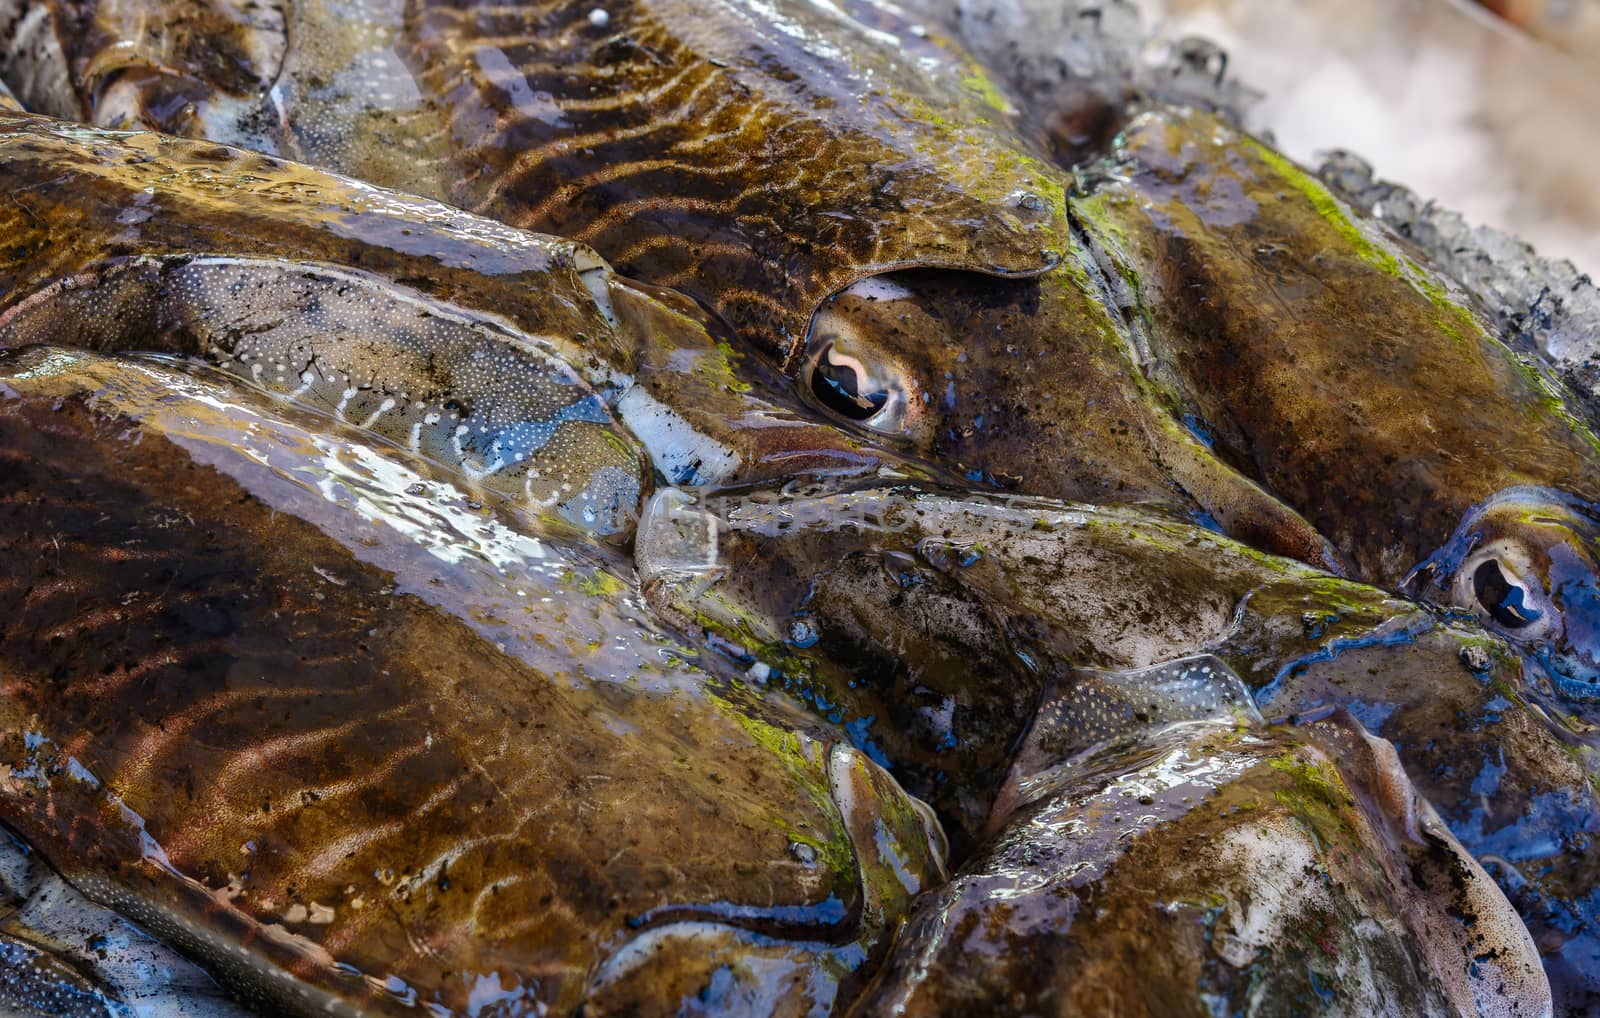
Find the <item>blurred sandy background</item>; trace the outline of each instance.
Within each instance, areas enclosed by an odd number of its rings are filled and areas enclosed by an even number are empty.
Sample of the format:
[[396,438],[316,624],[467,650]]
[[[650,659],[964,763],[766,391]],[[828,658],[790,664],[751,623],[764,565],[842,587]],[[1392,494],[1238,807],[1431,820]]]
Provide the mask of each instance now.
[[1230,72],[1266,95],[1252,110],[1250,127],[1271,130],[1288,154],[1314,165],[1318,151],[1347,147],[1372,163],[1378,175],[1401,183],[1468,218],[1520,235],[1547,257],[1565,257],[1600,280],[1600,0],[1496,0],[1504,19],[1469,0],[1137,0],[1147,24],[1163,37],[1204,36],[1222,45],[1230,57]]

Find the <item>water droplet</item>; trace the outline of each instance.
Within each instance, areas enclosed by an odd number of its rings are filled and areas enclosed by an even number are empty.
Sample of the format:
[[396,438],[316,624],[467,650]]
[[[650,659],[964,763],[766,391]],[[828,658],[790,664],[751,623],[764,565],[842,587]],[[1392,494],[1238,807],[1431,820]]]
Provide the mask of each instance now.
[[1460,648],[1458,656],[1462,664],[1470,671],[1476,674],[1488,672],[1491,663],[1490,656],[1487,650],[1481,646],[1475,645],[1467,645]]
[[789,633],[789,642],[798,648],[806,649],[816,644],[819,638],[819,633],[814,623],[805,619],[799,619],[791,623]]

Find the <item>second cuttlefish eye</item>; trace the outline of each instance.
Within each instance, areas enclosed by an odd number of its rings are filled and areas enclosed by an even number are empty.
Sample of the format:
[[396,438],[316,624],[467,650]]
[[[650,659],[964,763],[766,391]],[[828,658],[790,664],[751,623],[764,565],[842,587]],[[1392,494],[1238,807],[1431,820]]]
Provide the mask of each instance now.
[[1536,566],[1529,551],[1513,540],[1501,538],[1479,548],[1467,558],[1457,575],[1452,599],[1458,606],[1471,610],[1509,636],[1520,641],[1543,639],[1551,628],[1552,614],[1549,595],[1540,577],[1542,570]]
[[919,317],[912,293],[888,278],[865,279],[837,295],[815,314],[799,379],[804,398],[831,414],[881,434],[896,437],[914,437],[922,420],[920,389],[893,350],[895,334],[907,330],[907,317]]
[[841,353],[830,343],[819,350],[810,367],[809,382],[812,393],[824,407],[853,420],[866,421],[879,414],[890,401],[891,393],[887,387],[872,386],[872,373],[857,359]]
[[1472,587],[1480,610],[1487,612],[1496,622],[1510,629],[1521,629],[1539,620],[1544,613],[1530,606],[1534,599],[1523,584],[1507,579],[1498,561],[1490,559],[1479,564],[1472,573]]

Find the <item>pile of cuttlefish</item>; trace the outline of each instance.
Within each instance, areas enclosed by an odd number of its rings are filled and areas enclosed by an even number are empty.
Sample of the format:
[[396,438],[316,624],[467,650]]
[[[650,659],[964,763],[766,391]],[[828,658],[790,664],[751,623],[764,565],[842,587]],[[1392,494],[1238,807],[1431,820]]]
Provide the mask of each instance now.
[[0,532],[0,1014],[73,1016],[404,1015],[1567,1015],[1600,1011],[1600,442],[1589,410],[1425,259],[1223,114],[1125,81],[1022,81],[973,3],[808,0],[0,0]]

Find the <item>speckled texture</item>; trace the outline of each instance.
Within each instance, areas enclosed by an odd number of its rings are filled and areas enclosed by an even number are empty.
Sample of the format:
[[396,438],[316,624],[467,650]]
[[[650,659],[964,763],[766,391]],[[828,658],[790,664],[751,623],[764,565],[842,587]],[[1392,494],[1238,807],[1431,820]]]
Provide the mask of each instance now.
[[[1300,729],[1238,730],[1199,715],[1186,725],[1154,724],[1064,766],[1009,826],[945,886],[921,902],[878,981],[852,1013],[859,1015],[925,1015],[1009,1012],[1067,1015],[1211,1015],[1222,1009],[1256,1015],[1539,1015],[1549,1013],[1549,992],[1528,934],[1468,854],[1437,824],[1409,827],[1394,803],[1367,797],[1384,749],[1365,745],[1358,727],[1326,722]],[[1415,804],[1415,794],[1400,773],[1396,797]]]
[[[1592,736],[1563,711],[1584,680],[1528,636],[1588,631],[1593,441],[1549,378],[1503,357],[1470,303],[1291,165],[1212,114],[1168,108],[1131,119],[1118,68],[1086,105],[1040,106],[1047,61],[983,71],[949,40],[883,5],[605,4],[87,2],[0,6],[25,90],[104,124],[153,124],[209,143],[95,130],[0,114],[0,154],[19,185],[1,206],[2,345],[65,343],[8,354],[0,417],[15,494],[0,490],[4,663],[0,811],[86,889],[190,952],[263,1010],[815,1014],[905,1004],[914,1010],[1105,1008],[1363,1013],[1401,999],[1428,1013],[1548,1014],[1545,962],[1563,1006],[1581,1007],[1594,966]],[[1458,432],[1429,447],[1429,417],[1341,416],[1324,394],[1370,404],[1407,385],[1477,403],[1486,468]],[[1197,45],[1166,66],[1174,91],[1227,101],[1219,53]],[[235,142],[478,208],[502,222],[216,143]],[[1446,615],[1318,570],[1345,570],[1465,611]],[[1369,362],[1405,340],[1421,352],[1384,373]],[[561,228],[578,241],[524,234],[501,223]]]
[[[1174,677],[1177,690],[1191,689],[1200,666],[1242,678],[1251,698],[1213,696],[1206,713],[1238,722],[1258,708],[1269,719],[1313,716],[1341,707],[1395,745],[1407,772],[1469,850],[1479,855],[1535,933],[1562,1002],[1581,1011],[1600,957],[1600,917],[1591,898],[1600,870],[1591,846],[1600,829],[1595,758],[1583,725],[1567,722],[1536,664],[1465,619],[1445,620],[1411,601],[1259,553],[1202,529],[1135,510],[1062,505],[1041,500],[952,497],[902,489],[782,498],[723,514],[684,506],[676,519],[647,514],[641,542],[669,527],[676,538],[672,560],[640,559],[648,596],[668,615],[711,632],[764,682],[802,696],[890,763],[909,789],[936,806],[962,859],[1030,795],[1027,787],[1086,741],[1050,720],[1105,680],[1131,710],[1146,675]],[[1152,690],[1134,717],[1152,722],[1188,701]]]
[[[0,584],[8,686],[0,802],[7,819],[87,893],[173,941],[269,1013],[411,1013],[412,1000],[464,1011],[488,992],[531,1014],[542,1004],[569,1013],[592,992],[626,1013],[675,1012],[668,990],[692,997],[707,985],[653,952],[624,950],[633,936],[745,944],[776,967],[750,971],[751,988],[780,994],[785,1014],[826,1008],[837,985],[876,954],[912,895],[942,872],[922,814],[874,763],[788,711],[759,705],[690,663],[695,655],[652,626],[592,550],[519,536],[401,470],[270,406],[165,367],[42,351],[6,361],[0,405],[5,465]],[[797,985],[781,976],[785,957],[813,974]],[[61,550],[43,585],[31,581],[35,564]],[[461,536],[442,531],[454,511]]]

